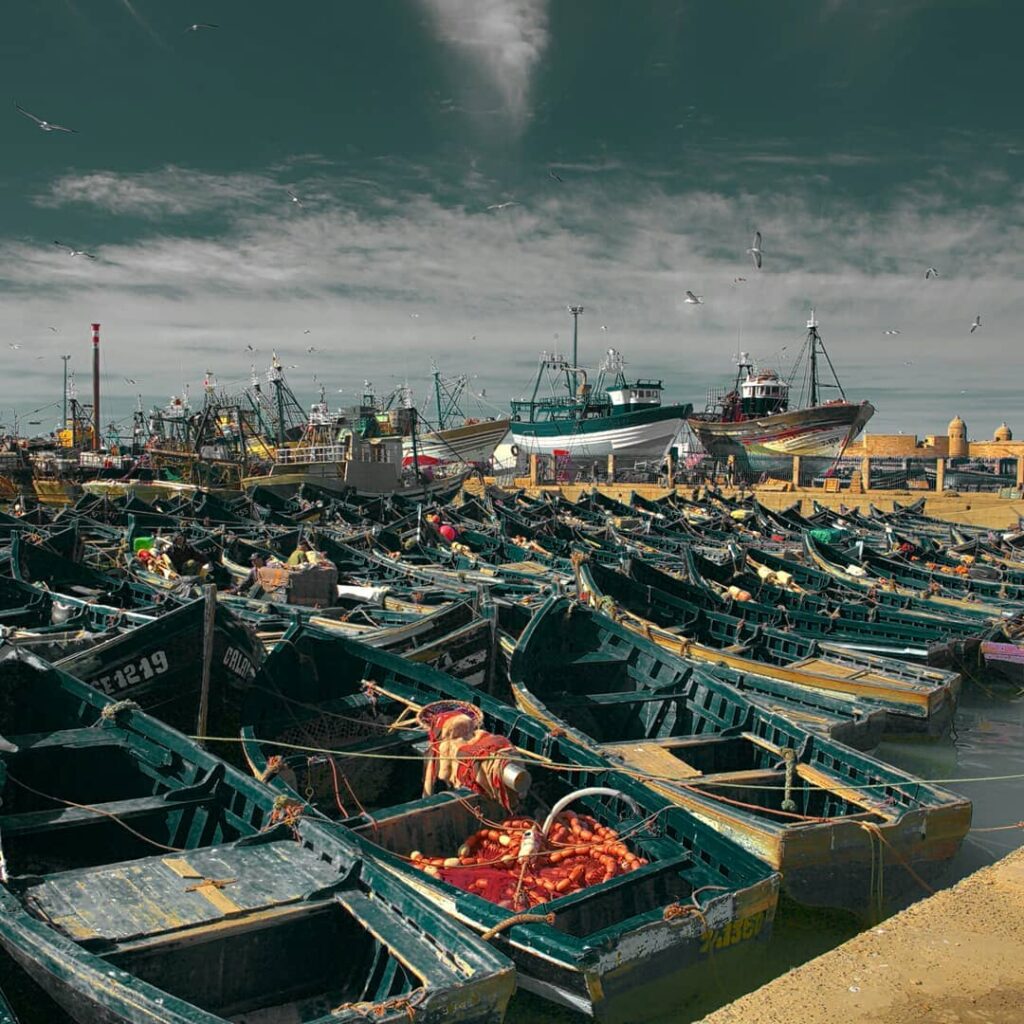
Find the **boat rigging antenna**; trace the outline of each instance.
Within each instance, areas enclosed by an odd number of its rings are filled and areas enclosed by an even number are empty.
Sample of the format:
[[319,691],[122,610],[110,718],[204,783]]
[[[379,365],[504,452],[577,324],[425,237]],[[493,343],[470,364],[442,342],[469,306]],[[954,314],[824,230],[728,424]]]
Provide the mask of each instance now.
[[[807,346],[809,358],[810,405],[814,406],[818,404],[819,396],[819,389],[825,388],[837,389],[842,400],[846,402],[846,395],[818,330],[819,323],[815,316],[815,311],[812,306],[810,317],[807,322],[808,336]],[[818,362],[817,358],[819,349],[825,360],[832,375],[833,383],[825,383],[819,380],[818,373]]]
[[455,419],[464,419],[464,415],[460,406],[460,398],[469,381],[467,375],[462,374],[449,378],[442,377],[436,365],[432,364],[432,375],[434,383],[437,424],[437,429],[442,430],[447,429],[452,426]]
[[571,374],[572,378],[572,390],[575,394],[577,383],[578,351],[578,323],[579,317],[584,311],[584,307],[579,304],[568,305],[567,308],[573,318],[573,341],[572,364]]
[[815,316],[814,308],[812,307],[810,317],[807,322],[809,347],[810,391],[810,406],[818,405],[817,398],[817,345],[820,338],[818,331],[818,322]]

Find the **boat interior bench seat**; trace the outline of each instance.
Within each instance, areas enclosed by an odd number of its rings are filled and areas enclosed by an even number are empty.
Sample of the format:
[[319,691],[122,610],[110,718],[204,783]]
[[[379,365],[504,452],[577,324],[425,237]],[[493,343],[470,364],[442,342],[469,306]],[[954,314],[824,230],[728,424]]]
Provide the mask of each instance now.
[[630,690],[625,692],[570,695],[559,694],[548,702],[556,710],[585,707],[598,705],[605,706],[655,703],[679,699],[685,700],[691,696],[688,691],[672,692],[640,692]]
[[266,834],[255,839],[153,856],[133,861],[71,870],[17,882],[31,911],[78,942],[101,949],[170,939],[198,926],[216,925],[231,919],[240,921],[309,905],[319,896],[325,899],[340,882],[338,869],[284,832],[279,839]]
[[188,789],[152,796],[105,802],[84,807],[62,807],[4,815],[0,815],[0,837],[7,838],[92,824],[113,817],[121,821],[139,818],[154,814],[165,814],[206,804],[215,798],[213,793]]

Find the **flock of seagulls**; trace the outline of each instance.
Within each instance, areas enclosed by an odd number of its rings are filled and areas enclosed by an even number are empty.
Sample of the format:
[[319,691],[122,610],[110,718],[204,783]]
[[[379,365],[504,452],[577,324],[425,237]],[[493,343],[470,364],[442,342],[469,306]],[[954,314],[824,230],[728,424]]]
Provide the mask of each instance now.
[[[746,253],[750,255],[755,269],[760,271],[763,266],[762,234],[760,230],[755,230],[751,247],[746,248]],[[693,305],[704,304],[703,295],[698,295],[688,289],[684,293],[684,304]],[[924,279],[929,280],[937,279],[941,276],[939,270],[933,266],[929,266],[924,273]],[[980,313],[969,328],[971,335],[982,326]],[[884,331],[885,336],[899,336],[902,332],[894,327]],[[733,277],[733,284],[738,285],[746,282],[748,278],[741,276]]]

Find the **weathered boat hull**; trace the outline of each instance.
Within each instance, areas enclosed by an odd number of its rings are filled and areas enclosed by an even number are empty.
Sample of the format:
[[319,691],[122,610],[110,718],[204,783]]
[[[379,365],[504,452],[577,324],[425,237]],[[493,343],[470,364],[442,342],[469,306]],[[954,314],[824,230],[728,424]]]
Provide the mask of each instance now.
[[[862,705],[887,709],[889,731],[942,736],[950,726],[961,688],[961,676],[954,671],[908,664],[868,654],[851,652],[832,644],[812,642],[774,630],[780,653],[773,661],[751,652],[746,644],[723,642],[720,635],[723,624],[735,635],[743,626],[741,620],[692,608],[720,631],[713,643],[692,639],[670,625],[662,625],[647,616],[656,614],[659,600],[667,607],[682,605],[679,601],[670,602],[654,588],[640,585],[622,574],[585,562],[579,568],[579,591],[591,605],[621,614],[625,626],[679,656],[728,669],[842,697]],[[628,602],[628,606],[620,609],[619,602]]]
[[311,485],[327,493],[339,496],[374,497],[396,495],[413,500],[432,499],[443,503],[455,494],[471,471],[467,469],[441,479],[414,483],[405,482],[399,476],[395,466],[389,463],[334,462],[277,466],[267,475],[242,477],[241,488],[248,491],[258,487],[279,497],[288,498],[298,493],[304,486]]
[[836,456],[857,437],[873,414],[875,408],[868,402],[857,404],[838,402],[831,404],[736,422],[692,417],[687,422],[708,452],[717,457],[746,454],[759,455],[777,455]]
[[[463,425],[439,431],[423,430],[416,436],[415,457],[424,460],[424,465],[435,463],[464,463],[476,466],[487,466],[494,455],[495,449],[508,432],[510,420],[505,418]],[[412,464],[414,457],[414,447],[411,438],[404,438],[403,443],[403,461],[407,466]]]
[[[152,709],[161,719],[186,732],[195,730],[203,666],[204,602],[199,599],[124,634],[58,661],[57,666],[116,699],[131,699],[145,710]],[[224,607],[218,604],[214,611],[209,700],[211,734],[220,735],[224,728],[235,728],[242,692],[255,676],[264,652],[256,637]]]
[[1024,646],[1018,643],[1002,641],[983,641],[980,645],[980,654],[984,661],[986,669],[1008,682],[1017,686],[1024,685]]

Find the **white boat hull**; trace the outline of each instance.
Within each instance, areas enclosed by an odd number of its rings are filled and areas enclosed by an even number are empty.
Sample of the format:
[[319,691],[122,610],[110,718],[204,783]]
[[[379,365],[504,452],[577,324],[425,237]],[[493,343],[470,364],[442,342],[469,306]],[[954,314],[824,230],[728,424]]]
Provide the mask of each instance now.
[[685,422],[684,416],[597,431],[541,436],[517,434],[513,423],[511,436],[521,455],[539,454],[548,455],[567,451],[572,458],[600,458],[610,454],[642,458],[662,458]]
[[[498,420],[489,420],[447,429],[442,431],[423,431],[417,435],[416,449],[419,458],[428,462],[445,463],[454,462],[475,465],[484,465],[489,463],[497,446],[508,433],[509,420],[505,418]],[[412,437],[405,437],[403,441],[403,462],[407,464],[411,462],[413,455]]]

